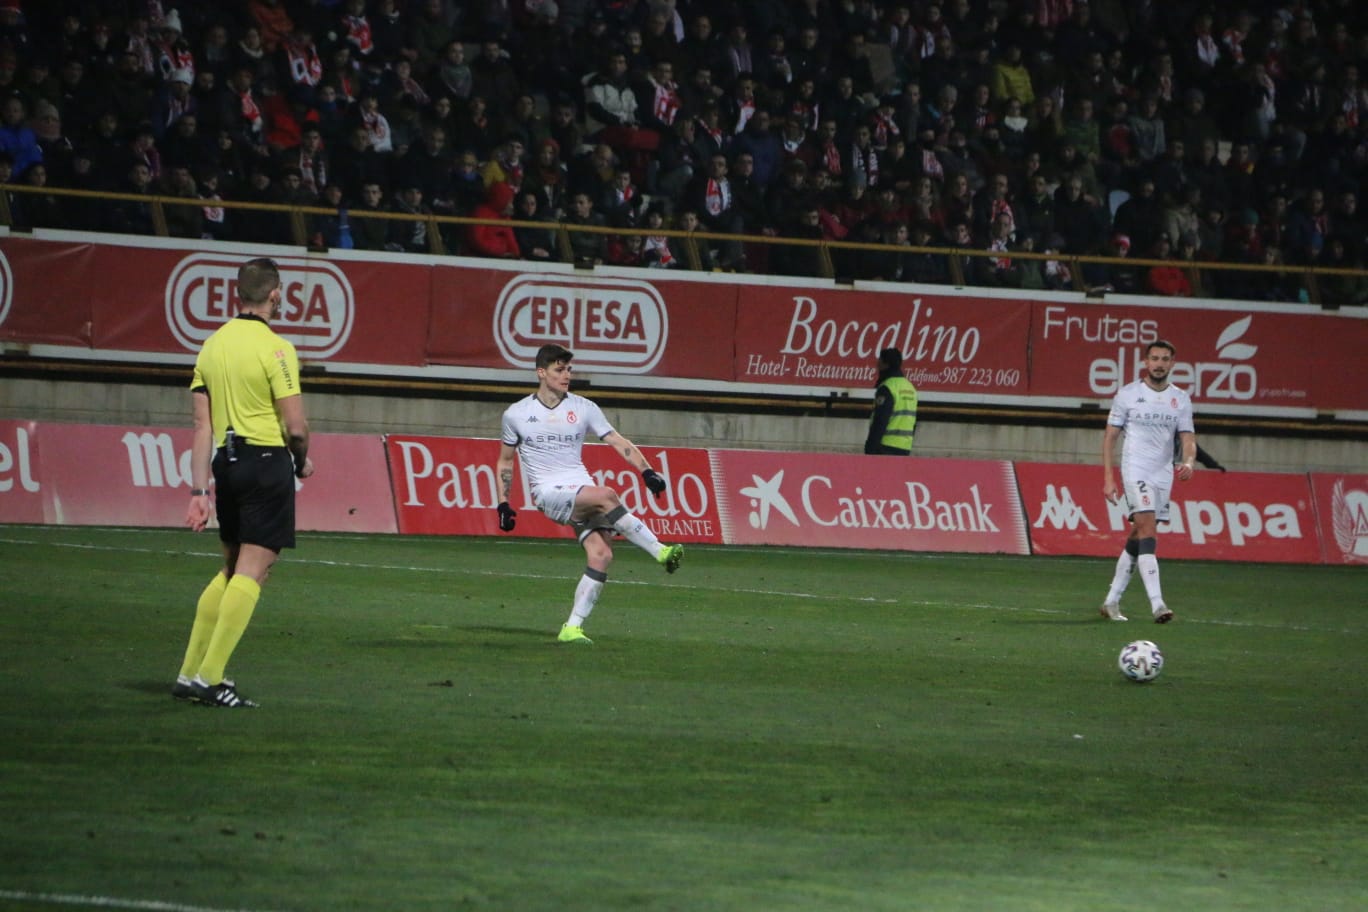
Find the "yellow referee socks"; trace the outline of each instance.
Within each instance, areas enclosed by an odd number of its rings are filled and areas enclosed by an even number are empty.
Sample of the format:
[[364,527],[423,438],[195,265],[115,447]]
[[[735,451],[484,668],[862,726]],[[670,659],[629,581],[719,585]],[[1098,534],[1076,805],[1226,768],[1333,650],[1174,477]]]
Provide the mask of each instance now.
[[198,601],[195,617],[179,675],[189,678],[194,676],[200,667],[219,617],[220,603],[228,583],[226,576],[221,570],[204,589]]
[[219,606],[219,617],[198,672],[199,678],[208,685],[216,685],[222,682],[227,664],[249,623],[261,591],[260,585],[248,576],[236,574],[228,583]]

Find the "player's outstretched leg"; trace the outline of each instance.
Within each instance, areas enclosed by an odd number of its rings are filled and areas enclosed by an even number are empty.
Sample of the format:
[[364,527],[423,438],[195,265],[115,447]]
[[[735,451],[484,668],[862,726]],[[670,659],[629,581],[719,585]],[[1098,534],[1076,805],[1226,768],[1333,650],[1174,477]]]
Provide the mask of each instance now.
[[657,563],[663,565],[668,573],[674,573],[679,567],[685,550],[681,544],[662,544],[656,556]]

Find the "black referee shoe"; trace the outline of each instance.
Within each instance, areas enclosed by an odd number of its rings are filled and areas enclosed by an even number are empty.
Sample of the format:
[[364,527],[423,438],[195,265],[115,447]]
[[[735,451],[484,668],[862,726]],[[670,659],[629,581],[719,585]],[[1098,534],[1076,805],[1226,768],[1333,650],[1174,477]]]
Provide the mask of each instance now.
[[208,685],[197,677],[190,684],[194,700],[206,706],[225,708],[256,708],[259,704],[240,695],[236,690],[234,683],[227,679],[216,685]]
[[[193,685],[192,679],[183,675],[178,675],[177,680],[171,689],[171,694],[175,699],[190,702],[199,702],[199,697]],[[235,686],[233,681],[225,678],[223,682],[231,687]]]

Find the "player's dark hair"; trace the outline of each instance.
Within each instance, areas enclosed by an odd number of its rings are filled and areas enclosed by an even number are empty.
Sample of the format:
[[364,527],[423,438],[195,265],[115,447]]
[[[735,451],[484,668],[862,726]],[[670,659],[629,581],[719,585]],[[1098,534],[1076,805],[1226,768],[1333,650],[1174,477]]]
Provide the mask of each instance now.
[[250,260],[239,268],[237,282],[238,295],[245,303],[253,305],[263,303],[281,282],[278,267],[274,260],[263,257]]
[[573,352],[557,344],[547,344],[540,347],[537,354],[536,365],[537,369],[543,369],[560,362],[570,362],[574,357]]
[[1146,351],[1146,355],[1155,348],[1159,348],[1166,349],[1171,356],[1176,356],[1176,351],[1175,346],[1166,340],[1162,339],[1157,339],[1148,344]]

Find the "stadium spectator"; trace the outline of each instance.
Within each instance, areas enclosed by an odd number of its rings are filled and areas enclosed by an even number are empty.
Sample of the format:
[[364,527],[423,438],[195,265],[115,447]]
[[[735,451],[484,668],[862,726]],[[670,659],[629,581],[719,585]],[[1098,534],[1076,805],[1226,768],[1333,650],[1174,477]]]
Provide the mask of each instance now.
[[[197,204],[165,203],[163,209],[168,234],[173,237],[200,239],[205,233],[203,207]],[[198,201],[199,197],[198,187],[190,167],[179,165],[168,169],[164,172],[158,192],[165,196]]]
[[22,174],[33,164],[43,161],[43,153],[36,134],[27,121],[28,111],[23,100],[15,94],[4,100],[3,106],[0,110],[0,149],[10,155],[15,173]]
[[[38,228],[70,228],[64,209],[64,201],[51,193],[29,192],[11,194],[11,217],[15,227],[27,230]],[[47,186],[47,167],[41,162],[33,162],[19,178],[19,184],[38,192]]]
[[481,178],[487,188],[498,182],[506,182],[516,190],[521,187],[525,171],[523,160],[526,151],[520,134],[514,133],[506,136],[502,142],[494,148],[489,160],[485,162],[481,170]]
[[389,233],[389,220],[373,217],[377,213],[387,212],[391,211],[385,203],[383,187],[378,181],[367,181],[360,186],[358,202],[350,209],[352,234],[356,250],[385,250]]
[[382,156],[371,146],[369,130],[359,122],[348,131],[347,142],[332,155],[333,172],[331,181],[341,186],[347,199],[360,200],[362,185],[373,182],[382,187],[388,186],[386,163]]
[[137,161],[127,167],[124,180],[117,190],[122,193],[133,195],[134,199],[118,199],[105,204],[105,223],[107,230],[119,233],[149,236],[155,234],[151,202],[140,198],[153,196],[154,191],[153,178],[150,170],[145,162]]
[[[513,259],[523,257],[514,229],[511,225],[471,224],[466,229],[465,250],[473,255],[494,258]],[[501,181],[489,185],[485,202],[472,213],[474,218],[507,220],[513,218],[515,190],[510,184]]]
[[1191,297],[1194,292],[1183,266],[1172,260],[1172,248],[1167,236],[1161,234],[1153,241],[1149,256],[1154,259],[1166,261],[1161,265],[1150,266],[1146,273],[1144,287],[1149,293],[1171,297]]
[[[606,255],[606,234],[597,232],[570,230],[568,236],[574,262],[578,265],[595,265],[604,263]],[[570,229],[586,227],[603,227],[606,223],[602,215],[594,210],[593,201],[589,194],[583,191],[576,191],[571,198],[570,207],[560,221]]]
[[[687,205],[696,212],[705,230],[722,234],[740,234],[746,227],[736,201],[728,174],[729,166],[726,156],[720,153],[712,156],[705,173],[696,176],[687,194]],[[710,242],[710,259],[719,269],[734,270],[744,267],[742,246],[739,242],[729,240]]]
[[439,95],[444,94],[454,99],[463,100],[469,98],[474,90],[474,80],[472,71],[465,59],[465,47],[463,42],[453,39],[448,42],[442,50],[440,60],[436,68],[436,78],[430,88],[429,95]]
[[410,218],[389,220],[386,249],[391,251],[424,254],[431,253],[433,243],[429,233],[435,227],[429,218],[433,213],[424,201],[422,188],[412,176],[405,176],[398,181],[399,189],[391,198],[391,211]]
[[[1114,217],[1114,226],[1116,231],[1131,238],[1133,244],[1140,250],[1152,250],[1157,237],[1163,232],[1163,211],[1156,193],[1155,180],[1146,175],[1139,177],[1133,193],[1117,207]],[[1174,239],[1170,238],[1171,246]]]
[[[1083,287],[1088,295],[1098,295],[1110,293],[1133,294],[1142,289],[1142,276],[1139,268],[1122,262],[1104,263],[1086,263],[1083,267]],[[1129,237],[1119,233],[1113,235],[1101,253],[1115,260],[1123,260],[1129,257],[1132,244]]]
[[452,42],[458,39],[447,14],[443,0],[422,0],[409,24],[406,47],[412,49],[414,56],[414,63],[420,72],[428,71],[438,60],[443,59]]
[[557,255],[558,245],[549,219],[541,213],[542,199],[538,192],[525,188],[517,194],[513,217],[519,223],[538,223],[537,226],[522,224],[514,226],[513,230],[520,254],[525,259],[542,262],[547,262],[559,259]]

